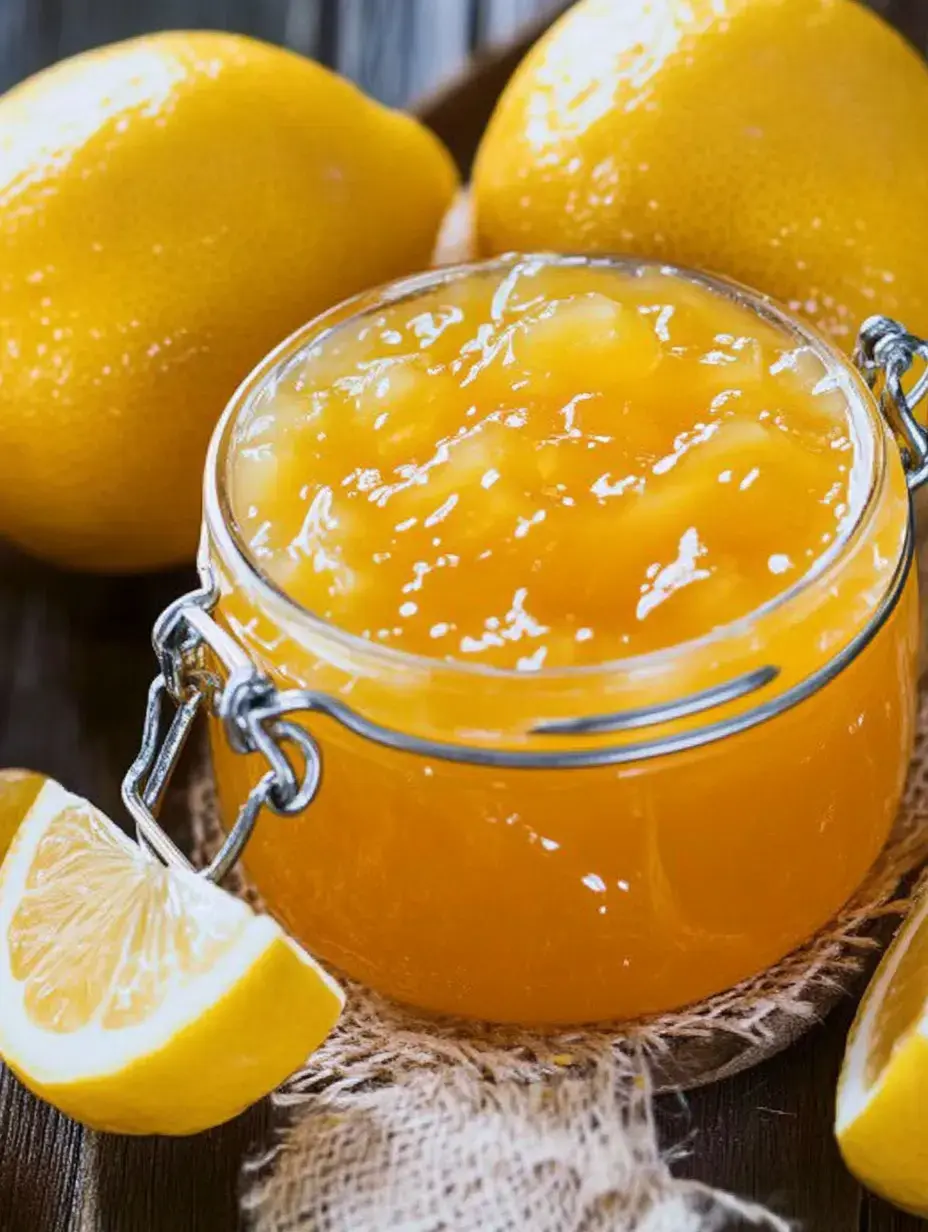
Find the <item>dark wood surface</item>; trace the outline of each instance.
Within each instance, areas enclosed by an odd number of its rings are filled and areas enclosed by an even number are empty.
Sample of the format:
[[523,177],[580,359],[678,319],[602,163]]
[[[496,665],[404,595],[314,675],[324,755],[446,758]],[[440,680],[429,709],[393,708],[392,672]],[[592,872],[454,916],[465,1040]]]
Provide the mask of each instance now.
[[563,8],[569,0],[0,0],[0,90],[58,59],[98,45],[156,29],[173,28],[229,29],[281,43],[321,60],[358,81],[366,91],[392,105],[403,105],[433,89],[462,67],[469,56],[513,40],[516,31]]
[[[0,550],[0,765],[21,765],[45,771],[119,816],[118,783],[136,748],[145,693],[153,668],[148,639],[151,622],[166,602],[188,586],[192,572],[139,579],[82,578],[58,573]],[[237,1228],[238,1169],[245,1154],[266,1139],[269,1118],[262,1107],[221,1130],[184,1141],[126,1140],[86,1132],[29,1096],[6,1071],[0,1069],[0,1232],[220,1232]],[[658,1116],[664,1143],[679,1153],[677,1170],[770,1205],[809,1232],[914,1232],[927,1226],[865,1193],[842,1167],[831,1132],[835,1083],[853,1007],[850,1000],[787,1052],[746,1074],[678,1099],[663,1099]],[[160,4],[145,0],[0,0],[0,69],[10,81],[78,46],[168,24],[224,25],[282,38],[288,19],[319,16],[316,0],[235,0]],[[433,100],[427,115],[465,166],[492,100],[516,60],[512,55],[484,61],[467,85]],[[928,0],[884,0],[876,5],[922,48],[928,45]],[[331,40],[333,21],[324,0],[315,37]]]

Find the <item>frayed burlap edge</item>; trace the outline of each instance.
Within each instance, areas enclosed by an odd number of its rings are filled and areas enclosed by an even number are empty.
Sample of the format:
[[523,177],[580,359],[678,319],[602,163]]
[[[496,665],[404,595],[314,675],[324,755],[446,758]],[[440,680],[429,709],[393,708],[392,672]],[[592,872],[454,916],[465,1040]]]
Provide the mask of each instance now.
[[[657,1145],[651,1117],[651,1091],[690,1089],[737,1073],[781,1051],[824,1015],[850,986],[880,942],[879,921],[904,914],[913,899],[915,875],[928,858],[928,696],[922,694],[917,744],[903,805],[890,841],[860,890],[825,929],[772,968],[703,1002],[638,1023],[544,1032],[421,1015],[345,978],[348,1002],[338,1029],[274,1098],[278,1136],[268,1153],[246,1166],[243,1206],[257,1232],[361,1232],[385,1229],[563,1232],[634,1229],[638,1232],[713,1232],[731,1219],[781,1231],[789,1225],[767,1210],[673,1176]],[[202,860],[221,840],[211,776],[203,774],[192,784],[190,801],[195,847]],[[229,887],[262,905],[238,874]]]
[[650,1089],[641,1067],[606,1060],[582,1075],[561,1075],[557,1082],[535,1083],[500,1082],[457,1068],[409,1072],[388,1085],[322,1090],[302,1104],[299,1116],[270,1152],[246,1166],[243,1211],[254,1232],[524,1232],[716,1232],[733,1224],[790,1232],[787,1219],[696,1181],[675,1178],[657,1144]]

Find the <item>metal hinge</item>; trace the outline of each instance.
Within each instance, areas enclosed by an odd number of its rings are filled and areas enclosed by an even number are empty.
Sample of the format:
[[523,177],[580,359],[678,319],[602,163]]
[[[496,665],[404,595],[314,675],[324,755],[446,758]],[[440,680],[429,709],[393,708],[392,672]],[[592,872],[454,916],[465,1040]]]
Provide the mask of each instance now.
[[[219,720],[234,752],[261,754],[269,767],[250,792],[218,853],[201,874],[218,884],[236,863],[264,807],[281,816],[297,815],[313,800],[321,782],[321,755],[309,732],[284,716],[296,708],[292,695],[280,691],[248,658],[240,647],[211,616],[218,597],[214,588],[205,587],[180,598],[163,613],[153,629],[153,645],[161,670],[149,689],[140,751],[122,783],[122,798],[135,823],[138,841],[152,854],[167,863],[192,869],[190,862],[161,827],[155,814],[197,716],[205,707]],[[176,710],[165,737],[160,739],[165,698],[173,700]],[[291,746],[300,754],[302,766],[296,767],[286,747]]]
[[[911,334],[898,322],[889,317],[876,315],[865,321],[859,333],[853,359],[869,387],[878,399],[883,414],[900,443],[909,490],[916,490],[928,477],[928,433],[914,416],[914,410],[928,392],[928,341]],[[910,371],[915,360],[920,360],[925,366],[907,394],[902,380]]]

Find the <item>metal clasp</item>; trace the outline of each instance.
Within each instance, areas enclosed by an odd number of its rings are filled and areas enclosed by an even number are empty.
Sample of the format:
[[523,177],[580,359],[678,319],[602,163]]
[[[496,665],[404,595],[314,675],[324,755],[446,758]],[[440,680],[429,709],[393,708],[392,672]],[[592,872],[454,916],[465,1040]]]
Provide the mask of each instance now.
[[[213,587],[205,587],[176,600],[161,616],[153,629],[153,645],[161,669],[149,690],[140,751],[122,783],[122,798],[135,823],[138,841],[149,853],[167,863],[189,869],[194,867],[158,823],[156,814],[168,782],[176,766],[194,722],[204,707],[221,721],[229,743],[236,753],[261,753],[269,768],[253,787],[218,853],[201,875],[218,884],[237,862],[263,808],[288,816],[301,812],[314,798],[321,780],[321,754],[311,734],[284,716],[297,707],[249,659],[239,645],[211,617],[219,595]],[[165,697],[174,701],[176,710],[163,740],[159,743]],[[302,757],[302,768],[296,768],[285,746],[293,745]],[[223,677],[218,676],[212,661],[217,662]]]
[[[861,327],[853,355],[853,359],[869,387],[877,396],[884,416],[900,440],[908,487],[913,492],[928,479],[928,434],[912,413],[928,392],[928,341],[911,334],[898,322],[888,317],[878,315],[869,318]],[[903,387],[903,380],[917,358],[926,365],[907,395]]]

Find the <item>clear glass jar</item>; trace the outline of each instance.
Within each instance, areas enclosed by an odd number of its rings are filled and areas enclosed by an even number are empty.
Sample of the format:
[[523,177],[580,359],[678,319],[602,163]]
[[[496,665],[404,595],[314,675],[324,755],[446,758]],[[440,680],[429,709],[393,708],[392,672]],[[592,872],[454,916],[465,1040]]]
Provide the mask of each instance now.
[[[402,654],[328,625],[299,606],[261,572],[237,533],[226,486],[236,423],[258,400],[271,398],[280,372],[334,324],[468,275],[470,266],[424,274],[358,298],[306,326],[264,361],[240,388],[217,429],[207,463],[201,571],[219,591],[214,618],[280,688],[308,690],[314,712],[293,716],[312,733],[321,757],[322,782],[311,804],[297,817],[262,816],[245,850],[245,865],[272,912],[316,955],[391,996],[427,1009],[499,1021],[566,1023],[631,1017],[684,1004],[717,991],[772,963],[822,926],[858,886],[887,838],[900,799],[913,740],[919,608],[906,477],[896,443],[868,386],[845,357],[768,301],[742,288],[684,271],[778,324],[815,351],[847,394],[864,483],[854,522],[803,578],[749,617],[673,649],[590,667],[522,673]],[[232,752],[220,721],[212,720],[212,752],[222,813],[231,822],[268,766],[259,756]],[[550,258],[555,261],[642,266],[614,258]]]

